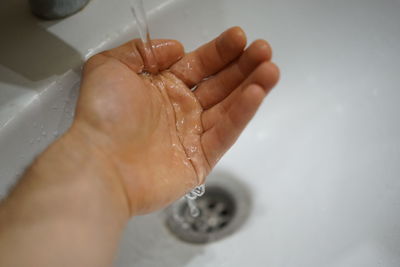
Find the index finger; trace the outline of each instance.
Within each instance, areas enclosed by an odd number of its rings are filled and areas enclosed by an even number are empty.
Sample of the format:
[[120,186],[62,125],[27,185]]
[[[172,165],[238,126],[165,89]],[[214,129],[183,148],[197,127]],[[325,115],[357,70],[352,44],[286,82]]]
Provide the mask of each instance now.
[[214,74],[222,69],[239,56],[240,56],[246,45],[246,36],[243,30],[239,27],[232,27],[224,32],[215,39],[203,45],[192,52],[187,54],[180,60],[171,67],[171,71],[189,87],[192,87],[204,79]]
[[[145,71],[149,71],[151,67],[145,59],[146,52],[140,39],[134,39],[115,48],[101,52],[89,59],[85,65],[86,70],[101,64],[107,59],[112,58],[116,59],[128,66],[133,71],[137,73]],[[184,51],[182,44],[176,40],[160,39],[152,40],[153,53],[154,52],[158,67],[161,71],[166,69],[183,57]]]

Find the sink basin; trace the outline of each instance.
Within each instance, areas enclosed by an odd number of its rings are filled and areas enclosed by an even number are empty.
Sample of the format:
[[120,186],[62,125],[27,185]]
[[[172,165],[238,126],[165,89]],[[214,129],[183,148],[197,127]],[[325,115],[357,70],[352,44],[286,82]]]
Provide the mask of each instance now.
[[[258,38],[268,39],[274,49],[274,61],[280,66],[282,75],[280,83],[270,94],[238,142],[216,167],[216,172],[232,172],[251,191],[252,209],[247,222],[232,235],[216,242],[204,245],[193,245],[178,240],[165,227],[163,211],[133,219],[126,228],[114,266],[175,266],[205,267],[209,266],[334,267],[400,267],[400,110],[398,102],[400,98],[398,67],[400,34],[400,1],[347,0],[327,1],[299,0],[261,0],[239,1],[217,0],[145,0],[152,36],[156,38],[174,38],[182,41],[188,51],[209,40],[229,26],[240,25],[247,31],[249,42]],[[91,1],[85,9],[71,17],[55,22],[40,21],[31,16],[24,0],[14,0],[0,3],[0,19],[4,34],[0,43],[0,195],[4,195],[34,157],[67,128],[71,122],[79,86],[81,62],[92,54],[138,36],[127,3],[103,0]],[[14,25],[23,32],[17,34],[3,25]]]

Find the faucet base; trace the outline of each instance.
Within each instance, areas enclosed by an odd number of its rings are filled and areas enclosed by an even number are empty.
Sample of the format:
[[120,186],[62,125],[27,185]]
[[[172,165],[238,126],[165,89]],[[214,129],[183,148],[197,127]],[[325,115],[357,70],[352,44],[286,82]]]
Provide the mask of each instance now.
[[77,12],[83,8],[90,0],[28,0],[32,11],[35,15],[39,17],[47,20],[51,20],[63,18],[71,15]]

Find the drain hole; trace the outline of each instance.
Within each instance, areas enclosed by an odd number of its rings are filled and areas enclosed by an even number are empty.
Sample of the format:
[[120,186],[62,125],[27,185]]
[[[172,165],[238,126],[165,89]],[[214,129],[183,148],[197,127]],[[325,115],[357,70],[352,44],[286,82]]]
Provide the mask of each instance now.
[[227,222],[224,222],[220,224],[219,227],[220,229],[225,227],[227,224]]
[[213,185],[209,184],[204,195],[195,200],[200,211],[200,215],[196,217],[191,216],[189,208],[186,201],[181,200],[170,207],[167,211],[167,226],[173,234],[174,234],[181,240],[193,243],[205,243],[220,239],[234,232],[244,222],[248,215],[250,202],[249,195],[246,194],[247,190],[243,189],[241,184],[230,181],[228,186],[217,184]]
[[225,216],[229,215],[229,211],[227,210],[223,210],[220,214],[224,216]]
[[212,202],[208,204],[208,208],[212,209],[215,208],[216,204],[215,202]]

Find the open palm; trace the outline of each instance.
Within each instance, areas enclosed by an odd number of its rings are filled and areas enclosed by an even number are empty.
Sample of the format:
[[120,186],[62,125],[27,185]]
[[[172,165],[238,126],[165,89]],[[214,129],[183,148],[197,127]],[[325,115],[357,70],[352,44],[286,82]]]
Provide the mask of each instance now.
[[234,142],[258,108],[267,92],[274,86],[278,79],[278,68],[270,62],[271,51],[267,43],[262,40],[255,41],[245,50],[246,38],[244,32],[237,26],[222,33],[219,37],[188,54],[184,54],[182,46],[179,42],[170,40],[153,40],[153,46],[160,72],[156,74],[147,74],[148,64],[142,57],[144,51],[139,40],[134,40],[114,49],[99,54],[91,58],[85,65],[80,96],[74,125],[87,133],[92,144],[107,157],[111,168],[124,187],[132,213],[145,213],[166,205],[189,191],[195,186],[204,182],[205,177]]

